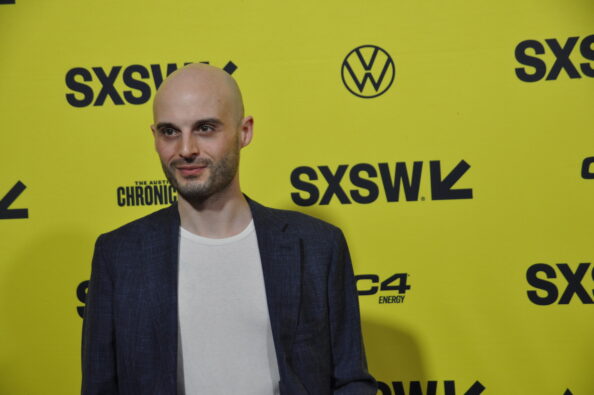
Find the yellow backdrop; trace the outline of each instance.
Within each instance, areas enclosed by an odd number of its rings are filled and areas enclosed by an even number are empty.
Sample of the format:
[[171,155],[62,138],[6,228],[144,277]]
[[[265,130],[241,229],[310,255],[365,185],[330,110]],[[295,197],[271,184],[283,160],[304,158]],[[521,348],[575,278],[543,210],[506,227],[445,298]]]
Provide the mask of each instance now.
[[594,90],[594,4],[591,0],[561,1],[541,0],[482,2],[444,1],[227,1],[223,2],[151,1],[2,0],[0,6],[0,106],[2,117],[0,200],[0,394],[73,394],[79,392],[81,317],[93,246],[97,235],[164,206],[176,198],[164,179],[152,142],[150,100],[164,75],[187,62],[209,62],[232,73],[244,91],[247,112],[255,117],[255,140],[242,154],[242,184],[246,194],[267,205],[303,211],[339,225],[347,235],[358,280],[368,363],[384,395],[527,395],[594,394],[593,256],[594,136],[592,125]]

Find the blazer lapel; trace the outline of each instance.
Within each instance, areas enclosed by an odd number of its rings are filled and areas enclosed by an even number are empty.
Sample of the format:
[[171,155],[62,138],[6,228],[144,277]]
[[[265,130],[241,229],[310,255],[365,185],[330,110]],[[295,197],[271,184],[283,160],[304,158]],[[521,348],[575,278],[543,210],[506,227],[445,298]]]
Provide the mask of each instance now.
[[157,381],[159,386],[171,386],[175,387],[177,372],[178,322],[178,264],[179,230],[180,222],[176,203],[162,211],[157,221],[153,222],[153,227],[142,239],[144,261],[143,266],[144,283],[146,287],[147,300],[154,309],[153,324],[158,342],[158,350],[159,358],[163,364],[163,370],[157,375],[163,379]]
[[281,377],[287,377],[288,372],[283,371],[290,360],[290,347],[293,342],[298,319],[301,285],[301,241],[299,237],[287,231],[288,225],[275,215],[273,210],[264,207],[248,198],[254,221],[263,271],[266,295],[272,330]]

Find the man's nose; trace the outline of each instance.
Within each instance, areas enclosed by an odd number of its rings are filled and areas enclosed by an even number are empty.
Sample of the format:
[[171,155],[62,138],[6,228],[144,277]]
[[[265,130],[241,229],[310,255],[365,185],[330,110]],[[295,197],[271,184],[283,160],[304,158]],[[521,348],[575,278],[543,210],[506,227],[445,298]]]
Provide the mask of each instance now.
[[192,159],[200,154],[200,150],[199,146],[198,139],[190,133],[182,133],[181,146],[179,154],[183,157]]

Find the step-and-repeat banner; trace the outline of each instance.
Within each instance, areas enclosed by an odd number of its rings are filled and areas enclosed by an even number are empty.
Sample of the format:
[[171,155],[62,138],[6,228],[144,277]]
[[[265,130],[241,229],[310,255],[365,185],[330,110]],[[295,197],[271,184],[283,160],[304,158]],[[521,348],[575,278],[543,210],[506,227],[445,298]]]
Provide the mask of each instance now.
[[150,133],[152,99],[163,78],[186,63],[204,62],[223,68],[235,77],[243,90],[247,113],[255,117],[255,140],[242,153],[242,187],[250,197],[269,206],[302,211],[341,226],[349,242],[357,281],[368,362],[383,395],[594,395],[594,250],[592,222],[594,218],[594,5],[591,0],[561,1],[544,0],[472,2],[456,1],[227,1],[223,2],[153,1],[0,0],[0,241],[0,395],[71,394],[79,392],[81,329],[93,247],[98,235],[172,203],[177,194],[164,179]]

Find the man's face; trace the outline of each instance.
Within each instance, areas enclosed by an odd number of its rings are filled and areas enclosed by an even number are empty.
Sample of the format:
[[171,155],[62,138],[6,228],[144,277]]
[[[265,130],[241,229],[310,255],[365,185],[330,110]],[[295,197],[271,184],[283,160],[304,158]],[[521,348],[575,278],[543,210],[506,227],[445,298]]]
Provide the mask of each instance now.
[[251,119],[246,118],[241,121],[232,107],[232,103],[215,90],[183,90],[166,92],[156,106],[155,115],[155,123],[152,127],[157,151],[166,177],[184,199],[190,202],[200,202],[218,193],[225,191],[232,183],[237,181],[240,148],[250,142],[245,139],[245,126],[246,120],[251,124]]

